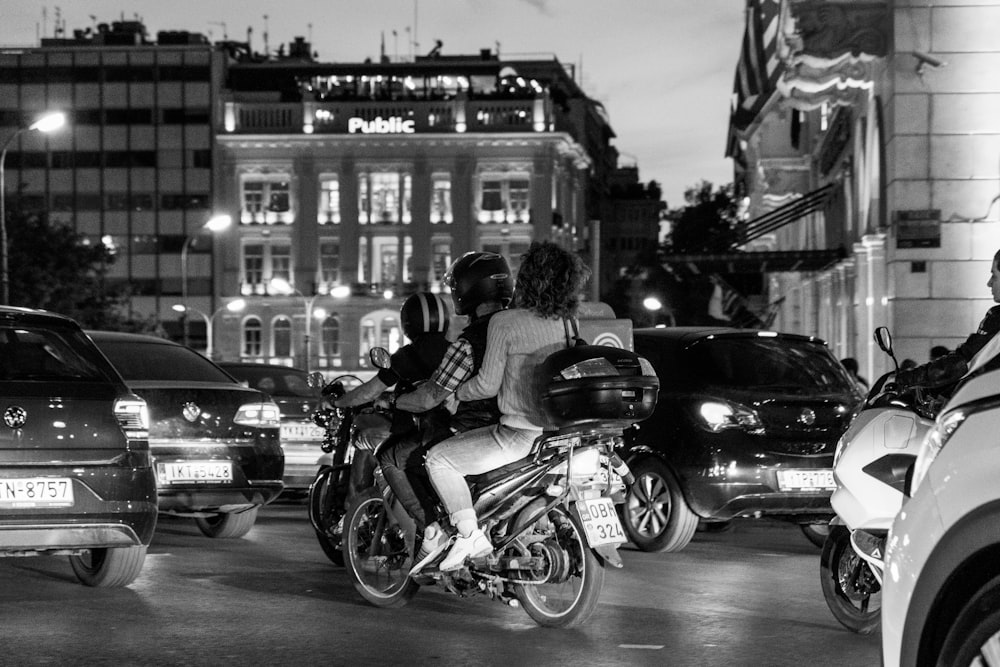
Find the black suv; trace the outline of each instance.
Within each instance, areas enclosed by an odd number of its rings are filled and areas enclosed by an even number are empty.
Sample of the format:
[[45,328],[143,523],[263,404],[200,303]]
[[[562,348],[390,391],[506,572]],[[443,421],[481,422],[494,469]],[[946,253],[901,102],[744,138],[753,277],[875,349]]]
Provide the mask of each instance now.
[[210,360],[186,346],[154,336],[114,332],[89,331],[91,338],[111,361],[134,392],[145,399],[150,413],[149,443],[156,470],[160,512],[193,517],[202,533],[210,537],[229,538],[242,537],[253,528],[259,507],[274,500],[281,493],[284,461],[279,437],[279,408],[267,394],[240,384]]
[[821,339],[799,335],[726,328],[675,327],[635,330],[635,351],[652,363],[661,382],[657,405],[652,417],[625,432],[627,460],[636,478],[623,507],[624,524],[633,544],[645,551],[678,551],[690,542],[700,522],[724,522],[740,516],[769,516],[796,521],[814,544],[822,539],[818,533],[834,514],[829,500],[835,485],[831,471],[835,447],[861,397],[848,374]]
[[157,495],[148,442],[148,417],[146,403],[131,391],[109,362],[72,319],[41,311],[0,306],[0,556],[20,556],[52,553],[69,554],[71,566],[80,581],[88,585],[106,587],[129,585],[140,572],[157,522]]

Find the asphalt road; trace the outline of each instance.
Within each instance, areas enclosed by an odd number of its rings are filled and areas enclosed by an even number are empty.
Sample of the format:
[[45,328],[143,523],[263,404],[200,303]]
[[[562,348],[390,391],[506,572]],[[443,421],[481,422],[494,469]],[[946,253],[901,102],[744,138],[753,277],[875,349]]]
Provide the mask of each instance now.
[[90,589],[77,583],[65,557],[0,558],[0,665],[357,665],[755,665],[879,665],[879,637],[852,635],[835,621],[823,601],[818,578],[819,552],[794,526],[768,521],[744,521],[723,533],[698,533],[691,545],[677,554],[648,554],[624,547],[625,569],[609,572],[600,606],[585,627],[568,630],[539,629],[524,612],[481,597],[461,598],[435,588],[422,589],[406,608],[388,610],[371,607],[356,594],[344,570],[329,563],[315,541],[302,503],[280,502],[262,510],[256,528],[243,540],[213,540],[203,537],[190,519],[161,518],[141,576],[128,589]]

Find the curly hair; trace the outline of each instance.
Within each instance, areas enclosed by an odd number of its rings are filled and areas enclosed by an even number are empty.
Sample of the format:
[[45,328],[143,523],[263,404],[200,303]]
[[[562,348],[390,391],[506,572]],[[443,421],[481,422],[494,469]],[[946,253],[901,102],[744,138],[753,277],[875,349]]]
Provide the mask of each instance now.
[[556,319],[575,315],[579,302],[579,295],[590,275],[590,270],[577,255],[549,241],[532,242],[527,252],[522,255],[514,290],[515,306],[530,310],[542,317]]

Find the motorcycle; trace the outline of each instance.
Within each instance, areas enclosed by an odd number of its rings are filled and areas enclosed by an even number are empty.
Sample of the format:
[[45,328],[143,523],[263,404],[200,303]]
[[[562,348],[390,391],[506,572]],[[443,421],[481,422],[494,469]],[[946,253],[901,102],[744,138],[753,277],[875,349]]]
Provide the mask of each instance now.
[[[343,523],[348,501],[362,490],[371,487],[375,462],[367,439],[358,442],[357,434],[360,429],[382,429],[388,434],[389,420],[378,413],[370,402],[361,406],[342,408],[327,407],[315,412],[312,417],[313,422],[325,430],[321,448],[324,454],[320,459],[316,477],[309,487],[307,505],[309,518],[321,548],[330,561],[339,566],[344,566],[342,545]],[[352,374],[341,375],[326,385],[321,373],[311,373],[308,380],[310,385],[323,387],[321,394],[329,399],[337,399],[346,392],[344,382],[351,381],[360,384],[361,380]]]
[[[603,586],[606,566],[622,567],[618,546],[627,540],[614,505],[624,501],[625,485],[633,481],[627,467],[614,450],[623,444],[622,430],[652,414],[659,385],[651,364],[625,349],[585,345],[556,352],[543,365],[543,372],[550,381],[542,397],[543,408],[558,428],[541,434],[527,457],[481,475],[467,477],[480,525],[491,541],[494,550],[454,571],[441,571],[438,566],[447,549],[411,576],[416,548],[413,520],[406,514],[379,469],[375,469],[375,485],[358,496],[349,506],[344,522],[343,549],[345,562],[356,591],[376,607],[398,607],[407,603],[422,585],[439,585],[461,597],[479,593],[512,606],[521,606],[540,626],[569,627],[583,623],[595,609]],[[388,352],[375,349],[372,358],[377,367],[386,367]]]
[[867,635],[879,627],[885,541],[892,522],[902,505],[906,481],[924,435],[931,428],[940,400],[915,387],[901,391],[890,381],[898,369],[888,328],[878,327],[874,334],[877,344],[894,362],[896,369],[885,374],[875,382],[836,448],[833,471],[836,488],[831,497],[831,504],[836,514],[822,548],[820,575],[825,600],[836,619],[850,631]]

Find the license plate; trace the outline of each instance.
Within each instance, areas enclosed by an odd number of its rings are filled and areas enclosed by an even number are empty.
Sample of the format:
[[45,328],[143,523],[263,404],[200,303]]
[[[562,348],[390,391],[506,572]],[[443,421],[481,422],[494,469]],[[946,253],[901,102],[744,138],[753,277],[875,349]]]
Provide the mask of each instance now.
[[74,503],[72,481],[68,478],[10,478],[0,480],[0,508],[59,507],[71,507]]
[[158,464],[159,479],[167,483],[231,483],[233,480],[232,461],[188,461],[186,462],[171,462]]
[[280,437],[282,441],[322,441],[324,436],[324,429],[312,424],[282,424],[280,427]]
[[783,491],[806,490],[836,490],[832,469],[817,469],[815,470],[777,470],[777,478],[779,489]]
[[584,528],[587,535],[589,546],[594,547],[606,544],[612,544],[623,543],[627,541],[612,500],[606,497],[602,498],[579,501],[577,505]]

